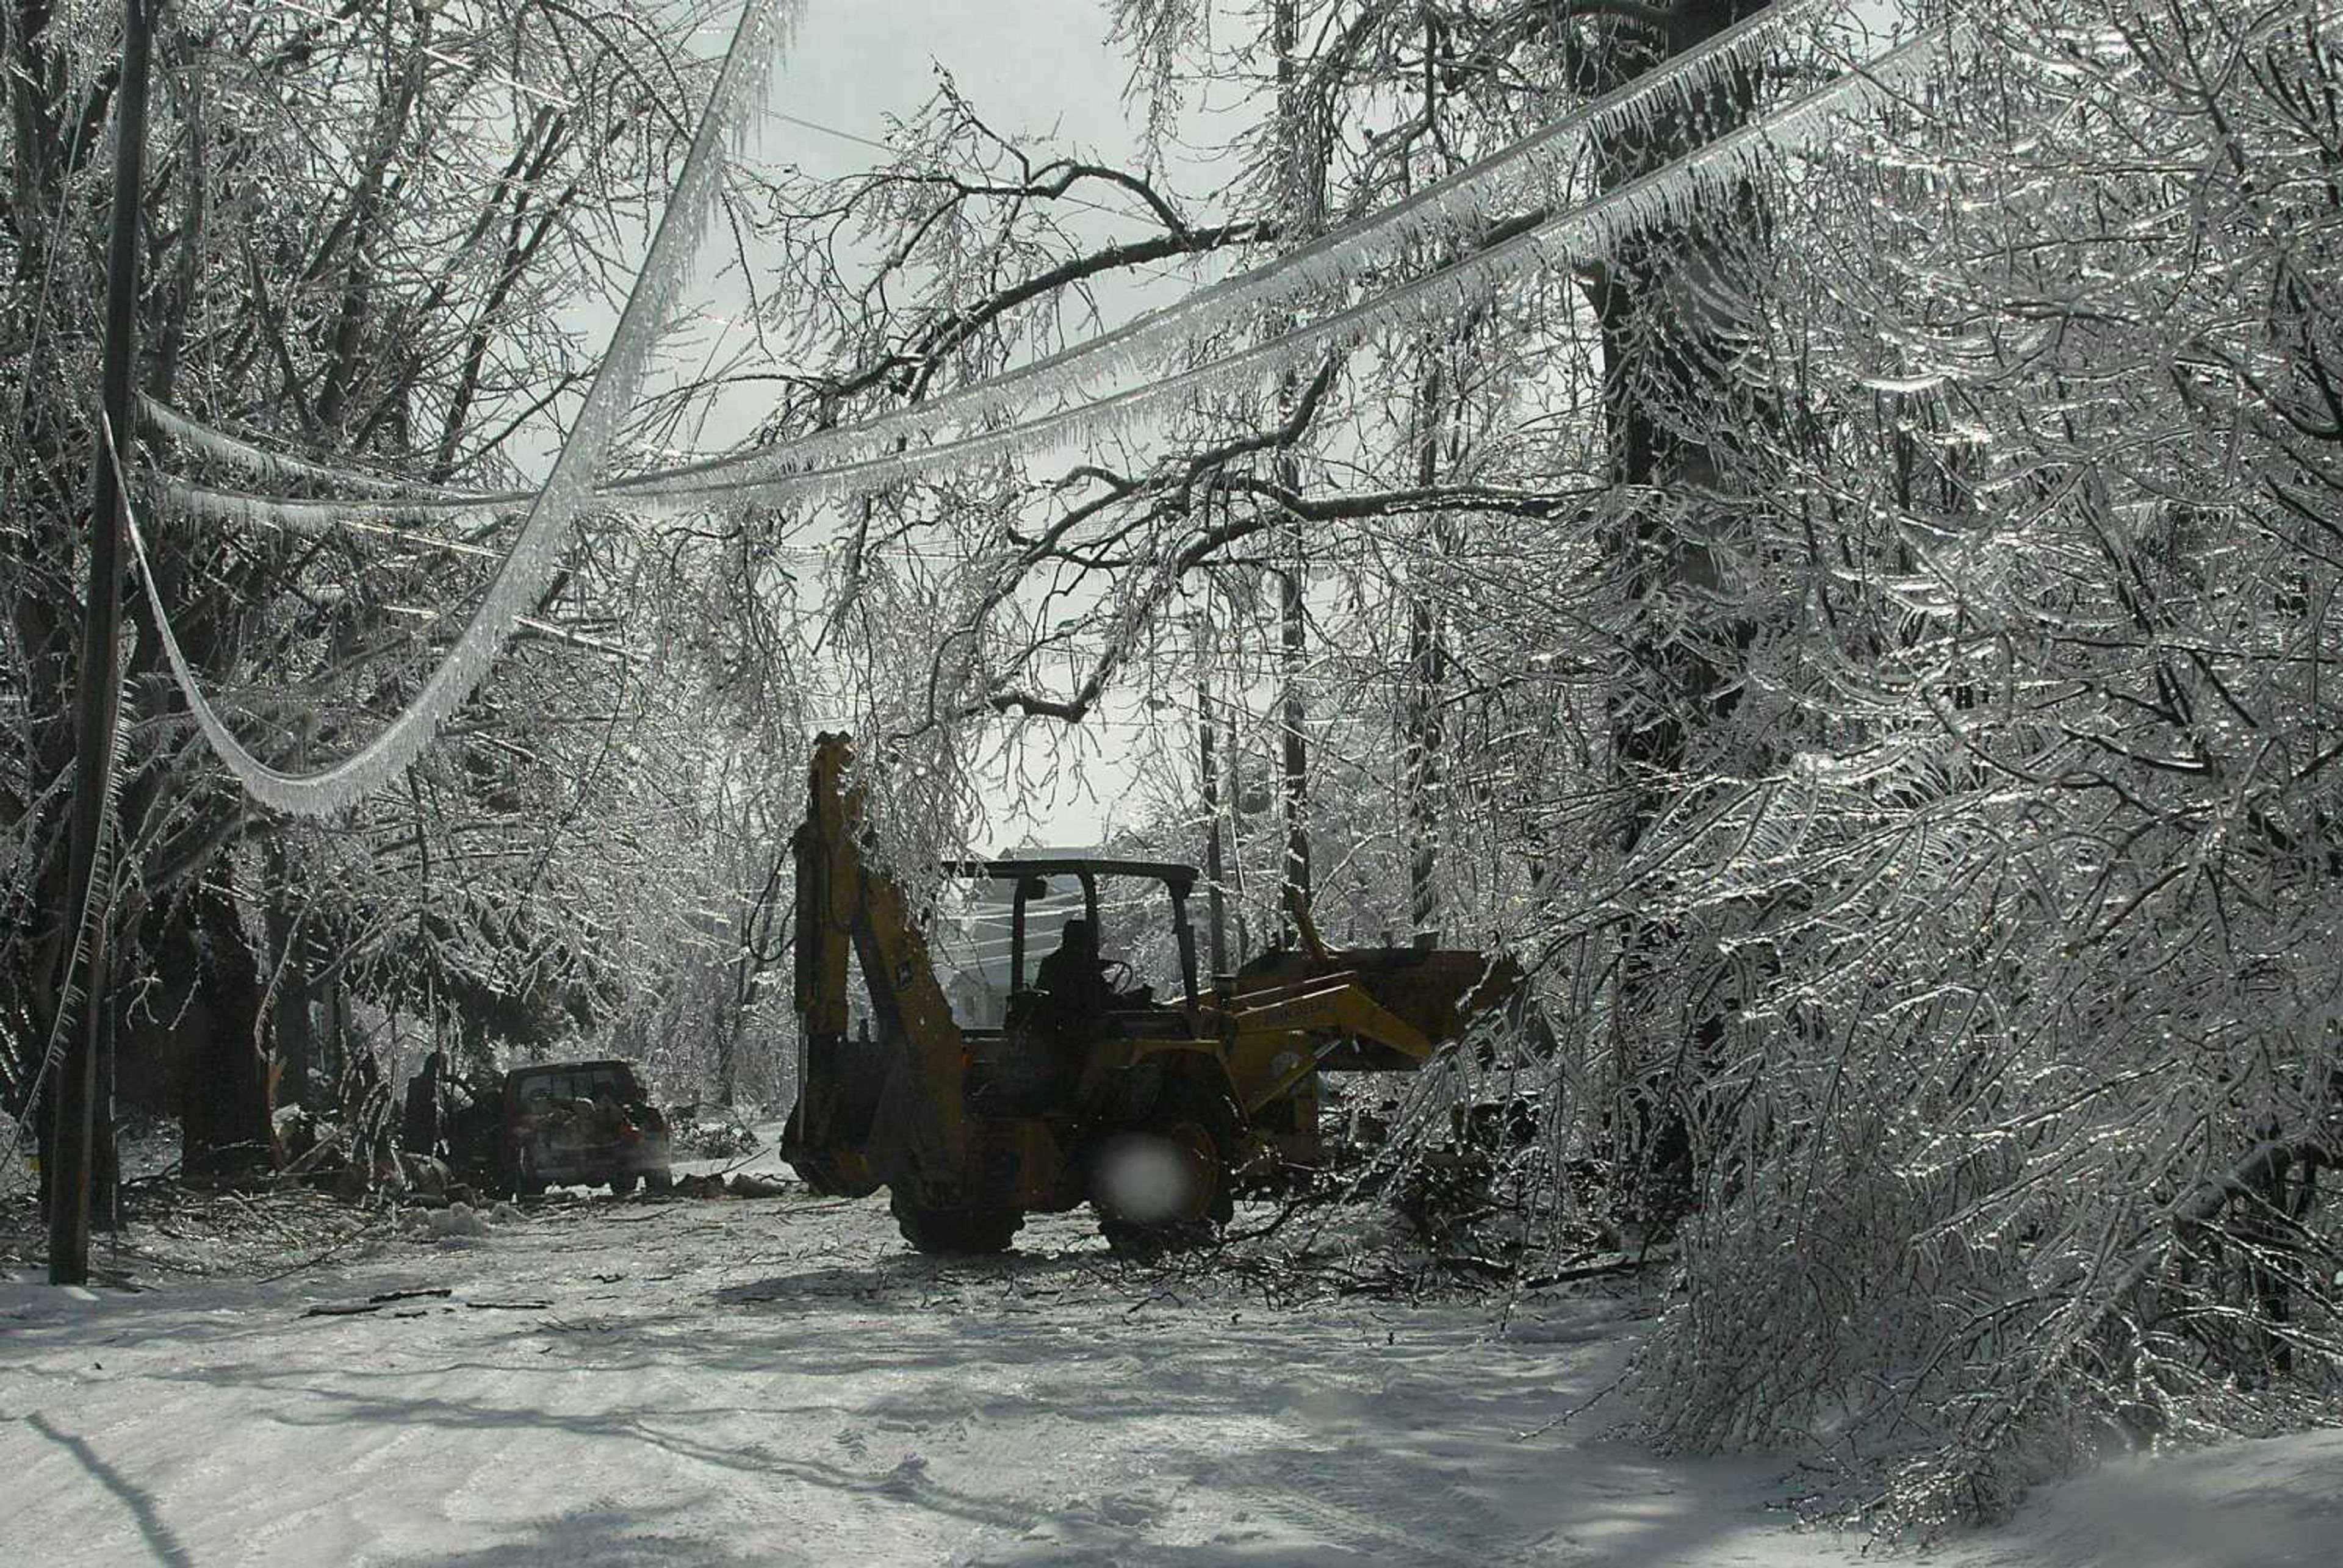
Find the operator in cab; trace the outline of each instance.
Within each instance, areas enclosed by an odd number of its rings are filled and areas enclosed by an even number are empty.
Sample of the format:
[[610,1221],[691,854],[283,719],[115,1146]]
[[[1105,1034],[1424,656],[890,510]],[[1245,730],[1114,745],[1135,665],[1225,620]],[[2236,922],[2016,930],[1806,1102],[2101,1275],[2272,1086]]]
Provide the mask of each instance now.
[[1112,1007],[1117,994],[1107,978],[1107,966],[1099,954],[1096,929],[1089,920],[1076,918],[1066,920],[1059,947],[1041,960],[1035,974],[1036,986],[1042,994],[1042,1020],[1060,1031],[1078,1030]]

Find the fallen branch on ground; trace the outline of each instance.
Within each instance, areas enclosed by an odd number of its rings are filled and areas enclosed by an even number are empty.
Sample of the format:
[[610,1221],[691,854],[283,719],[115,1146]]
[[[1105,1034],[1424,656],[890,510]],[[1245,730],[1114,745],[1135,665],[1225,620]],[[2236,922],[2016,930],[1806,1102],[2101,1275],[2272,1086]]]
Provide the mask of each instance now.
[[312,1305],[305,1311],[303,1316],[343,1316],[374,1312],[400,1302],[421,1299],[451,1297],[453,1289],[446,1287],[425,1287],[376,1293],[361,1302],[320,1303]]

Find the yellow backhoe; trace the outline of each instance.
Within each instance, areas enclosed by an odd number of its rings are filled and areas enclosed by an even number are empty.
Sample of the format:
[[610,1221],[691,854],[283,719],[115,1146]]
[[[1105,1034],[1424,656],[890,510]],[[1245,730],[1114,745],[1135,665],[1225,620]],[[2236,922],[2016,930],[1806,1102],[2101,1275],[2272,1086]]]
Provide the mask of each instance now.
[[[817,1192],[860,1197],[886,1186],[903,1237],[921,1252],[995,1252],[1007,1248],[1026,1214],[1092,1203],[1111,1245],[1141,1253],[1206,1239],[1226,1221],[1238,1191],[1271,1188],[1321,1167],[1320,1073],[1415,1070],[1483,1015],[1515,1010],[1523,989],[1512,963],[1463,950],[1326,950],[1302,918],[1303,946],[1270,951],[1201,990],[1187,902],[1198,872],[1180,863],[1081,856],[1029,856],[946,864],[944,877],[972,890],[977,920],[952,931],[979,950],[944,980],[905,890],[868,855],[863,797],[846,736],[820,736],[810,768],[809,813],[797,839],[796,1002],[802,1030],[798,1095],[781,1152]],[[1097,940],[1105,916],[1153,941],[1151,966],[1129,941]],[[850,978],[859,966],[870,1008],[857,1029]]]

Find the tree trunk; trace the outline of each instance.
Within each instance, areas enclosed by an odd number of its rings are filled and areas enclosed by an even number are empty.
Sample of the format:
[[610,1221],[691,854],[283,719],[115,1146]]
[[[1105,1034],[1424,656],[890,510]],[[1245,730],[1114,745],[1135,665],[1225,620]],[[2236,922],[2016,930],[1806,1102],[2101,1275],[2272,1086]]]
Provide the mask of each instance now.
[[[1306,736],[1307,701],[1302,678],[1306,649],[1307,534],[1302,518],[1290,515],[1282,530],[1287,560],[1281,579],[1282,783],[1286,834],[1282,908],[1290,911],[1309,909],[1312,879]],[[1277,0],[1272,20],[1279,95],[1278,103],[1287,211],[1280,216],[1292,245],[1307,241],[1322,227],[1324,213],[1324,157],[1309,116],[1310,105],[1300,80],[1301,23],[1299,0]],[[1289,494],[1299,494],[1302,482],[1301,466],[1290,448],[1281,448],[1272,462],[1276,482]],[[1300,397],[1300,378],[1288,372],[1280,387],[1280,412],[1290,417]]]
[[[1713,534],[1725,467],[1707,432],[1725,430],[1740,415],[1730,384],[1731,337],[1715,311],[1687,305],[1686,279],[1716,265],[1721,244],[1756,219],[1753,195],[1681,224],[1648,229],[1619,248],[1593,288],[1604,353],[1604,404],[1614,480],[1634,495],[1614,548],[1624,560],[1634,632],[1610,710],[1613,769],[1626,799],[1620,849],[1632,858],[1665,810],[1683,779],[1696,732],[1730,714],[1737,700],[1736,670],[1717,656],[1717,643],[1691,644],[1668,630],[1674,617],[1655,612],[1669,596],[1719,584]],[[1693,992],[1684,934],[1664,920],[1645,920],[1630,929],[1618,973],[1619,1133],[1636,1205],[1666,1216],[1688,1202],[1695,1173],[1688,1103],[1722,1042],[1723,1020],[1713,1008],[1663,1026],[1674,1000]],[[1741,68],[1702,92],[1680,117],[1605,148],[1603,182],[1614,186],[1663,166],[1748,119],[1755,102],[1756,77]],[[1614,49],[1596,86],[1605,91],[1692,48],[1765,5],[1768,0],[1677,0],[1657,56]]]
[[235,899],[226,888],[206,882],[192,896],[194,930],[187,932],[195,992],[190,1022],[195,1024],[182,1078],[183,1169],[189,1177],[220,1176],[269,1157],[271,1124],[266,1073],[260,1047],[264,978],[242,934]]
[[265,919],[268,940],[270,1021],[276,1077],[275,1101],[313,1109],[317,1102],[313,1083],[317,1042],[315,1010],[317,990],[311,972],[312,950],[287,885],[288,869],[281,842],[273,837],[266,845],[266,862],[268,877]]
[[745,1030],[749,1003],[755,983],[754,957],[745,941],[726,973],[727,988],[719,1009],[717,1022],[716,1095],[719,1103],[729,1108],[737,1104],[739,1046]]
[[1208,598],[1206,613],[1199,619],[1197,700],[1200,789],[1205,829],[1204,857],[1208,907],[1208,980],[1229,972],[1224,884],[1225,871],[1218,757],[1216,753],[1216,724],[1212,707],[1212,680],[1209,661],[1212,652],[1213,629]]
[[[1423,579],[1431,575],[1419,557],[1409,590],[1409,642],[1402,778],[1407,814],[1409,925],[1413,945],[1428,949],[1439,947],[1441,926],[1436,875],[1439,847],[1439,802],[1443,745],[1443,681],[1446,664],[1433,584]],[[1443,378],[1435,357],[1416,384],[1417,483],[1427,490],[1438,478]],[[1448,553],[1448,523],[1437,515],[1427,523],[1425,541],[1443,556]],[[1438,355],[1439,345],[1427,341],[1427,354]]]

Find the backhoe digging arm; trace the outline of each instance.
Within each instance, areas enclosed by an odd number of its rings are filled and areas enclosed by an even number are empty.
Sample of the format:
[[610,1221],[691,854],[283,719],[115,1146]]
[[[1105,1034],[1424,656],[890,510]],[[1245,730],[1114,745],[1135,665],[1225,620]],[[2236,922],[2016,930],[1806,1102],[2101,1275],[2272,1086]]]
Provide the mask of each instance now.
[[[963,1041],[900,884],[867,857],[863,787],[846,781],[853,753],[846,736],[827,733],[817,738],[809,772],[808,814],[796,842],[798,896],[796,1001],[805,1037],[799,1105],[785,1136],[784,1153],[813,1186],[846,1192],[869,1191],[880,1181],[900,1186],[956,1178],[965,1155],[962,1111]],[[850,1041],[850,951],[860,963],[877,1030],[871,1041]]]

